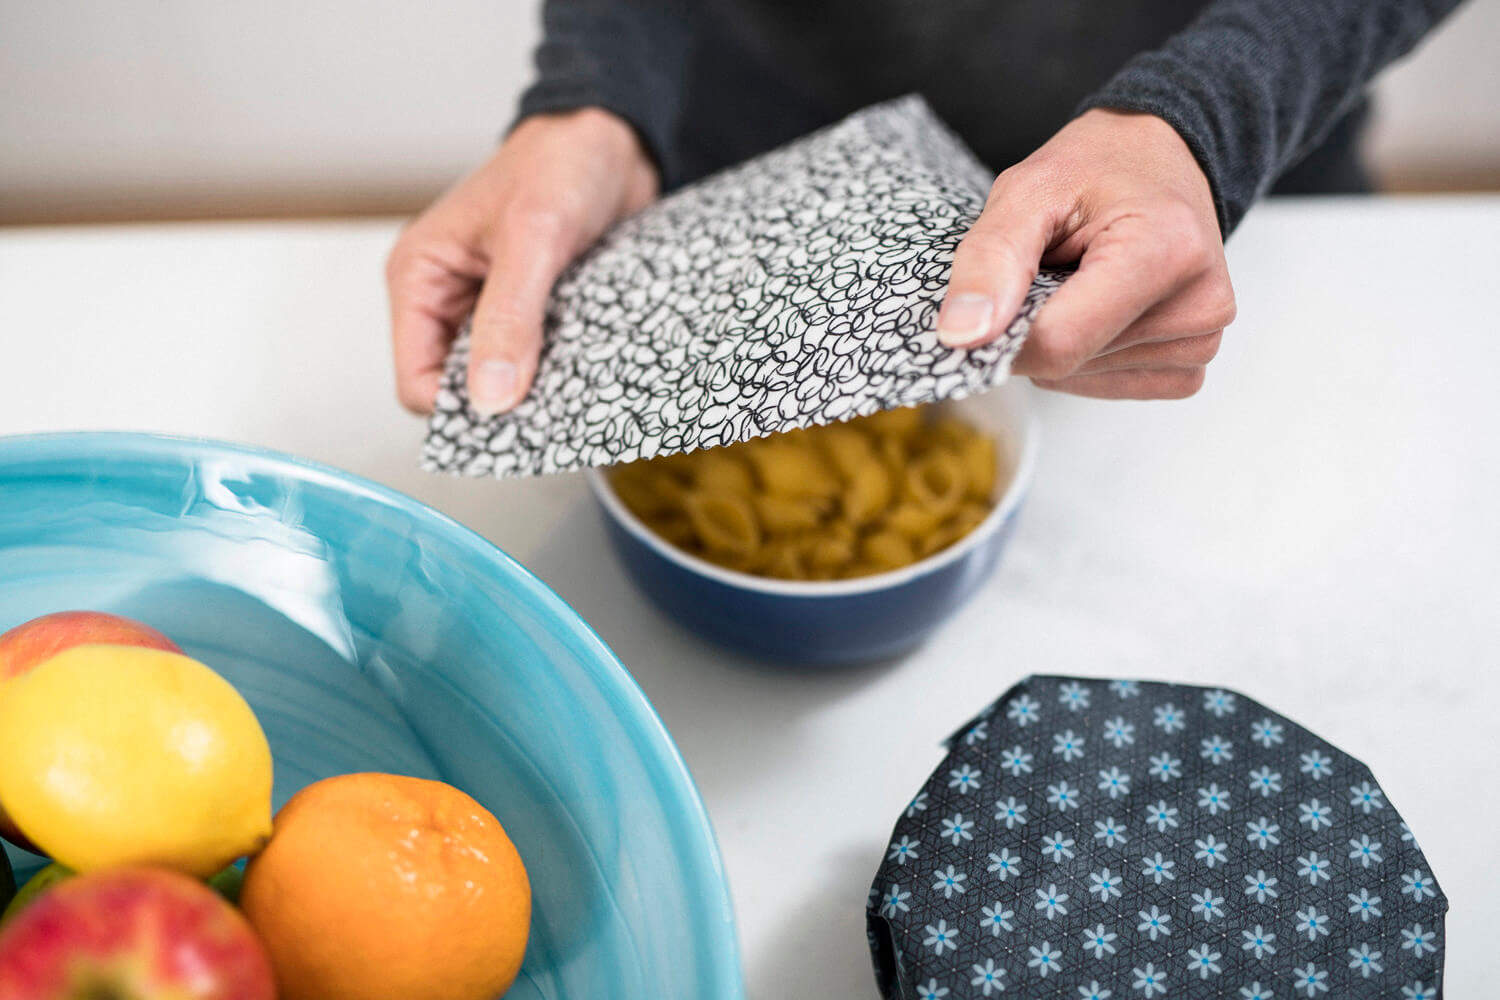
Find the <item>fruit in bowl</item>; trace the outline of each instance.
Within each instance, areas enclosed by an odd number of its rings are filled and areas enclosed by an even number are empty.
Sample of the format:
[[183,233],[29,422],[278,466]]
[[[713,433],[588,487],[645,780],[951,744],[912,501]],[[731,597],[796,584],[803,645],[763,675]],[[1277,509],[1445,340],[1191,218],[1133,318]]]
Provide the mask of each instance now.
[[275,980],[265,951],[243,916],[205,885],[180,873],[157,868],[119,868],[81,875],[50,887],[0,930],[0,996],[8,1000],[82,1000],[108,997],[129,1000],[276,1000]]
[[529,880],[519,854],[496,819],[470,796],[444,782],[368,772],[327,778],[298,791],[277,814],[275,836],[247,868],[239,903],[269,950],[284,1000],[360,1000],[376,996],[400,1000],[490,1000],[508,990],[520,968],[528,940],[531,899]]
[[[79,645],[102,644],[136,646],[173,652],[182,652],[169,638],[151,627],[129,618],[95,611],[64,611],[38,617],[0,634],[0,685],[10,678],[18,677],[60,652]],[[8,815],[0,800],[0,836],[26,850],[35,852],[39,850]]]
[[[0,912],[0,927],[17,915],[24,908],[54,885],[74,875],[73,871],[65,866],[54,862],[37,871],[25,884],[18,887],[13,896]],[[0,858],[4,858],[4,852],[0,850]]]
[[205,665],[178,653],[133,646],[83,645],[59,653],[0,688],[0,797],[24,833],[52,857],[78,872],[132,864],[159,865],[202,877],[210,876],[234,859],[257,850],[271,834],[272,755],[265,736],[248,704],[229,683]]
[[16,894],[16,888],[14,873],[7,854],[0,847],[0,916],[7,912]]
[[[284,805],[271,825],[271,749],[254,713],[232,685],[203,663],[161,648],[162,639],[147,646],[56,642],[5,684],[0,702],[0,791],[37,844],[57,858],[16,892],[6,857],[0,919],[0,997],[4,1000],[83,1000],[107,996],[143,1000],[335,1000],[380,996],[393,1000],[492,1000],[510,988],[523,962],[529,935],[532,890],[522,859],[499,822],[473,798],[445,782],[381,773],[342,774],[306,785]],[[222,864],[252,854],[247,872]]]
[[24,673],[60,652],[76,646],[97,644],[135,646],[180,653],[178,646],[160,632],[140,622],[120,616],[96,611],[65,611],[44,615],[26,622],[0,635],[0,682]]

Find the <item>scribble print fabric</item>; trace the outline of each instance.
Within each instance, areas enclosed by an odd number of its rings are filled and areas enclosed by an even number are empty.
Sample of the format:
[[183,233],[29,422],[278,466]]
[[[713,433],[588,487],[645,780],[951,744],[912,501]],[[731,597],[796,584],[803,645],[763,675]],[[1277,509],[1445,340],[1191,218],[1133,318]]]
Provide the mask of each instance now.
[[950,740],[948,755],[896,824],[869,898],[868,921],[877,979],[884,997],[927,1000],[1014,996],[1035,1000],[1176,1000],[1181,997],[1238,1000],[1434,1000],[1441,995],[1446,900],[1413,837],[1366,767],[1298,725],[1236,692],[1179,685],[1040,676],[1025,679]]
[[533,389],[515,411],[485,421],[466,406],[467,330],[461,332],[449,359],[424,448],[424,465],[431,470],[506,477],[605,465],[723,444],[907,405],[961,397],[1003,381],[1035,314],[1064,274],[1039,274],[1020,314],[996,344],[967,352],[940,347],[932,331],[955,247],[982,210],[990,176],[917,97],[868,108],[828,128],[683,189],[616,227],[557,283],[546,319],[543,355]]

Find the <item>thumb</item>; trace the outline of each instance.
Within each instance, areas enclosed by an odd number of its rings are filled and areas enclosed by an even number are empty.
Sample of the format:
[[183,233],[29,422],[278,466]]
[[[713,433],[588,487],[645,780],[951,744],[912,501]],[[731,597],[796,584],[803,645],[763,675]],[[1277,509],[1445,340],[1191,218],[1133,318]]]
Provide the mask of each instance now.
[[998,338],[1018,312],[1038,270],[1038,265],[1054,234],[1053,212],[1003,177],[996,181],[983,213],[956,249],[948,289],[937,320],[936,335],[942,345],[953,348],[973,348]]
[[471,407],[484,418],[511,410],[526,396],[536,371],[542,340],[542,327],[551,287],[574,255],[566,224],[556,218],[505,224],[497,232],[491,251],[491,266],[475,307],[471,328],[468,386]]

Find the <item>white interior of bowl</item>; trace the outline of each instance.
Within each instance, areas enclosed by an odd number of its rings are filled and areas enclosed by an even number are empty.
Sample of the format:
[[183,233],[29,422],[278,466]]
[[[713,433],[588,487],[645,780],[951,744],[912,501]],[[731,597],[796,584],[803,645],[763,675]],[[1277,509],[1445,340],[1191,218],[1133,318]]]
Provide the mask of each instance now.
[[822,581],[791,581],[749,574],[727,569],[688,553],[659,536],[627,508],[610,485],[607,469],[594,469],[589,472],[590,486],[609,515],[638,539],[669,560],[693,572],[734,587],[775,595],[805,597],[840,597],[878,591],[905,583],[955,562],[995,532],[1013,512],[1028,489],[1036,459],[1039,432],[1028,399],[1026,384],[1014,380],[996,389],[967,399],[939,404],[940,411],[950,412],[995,436],[1002,470],[1006,473],[997,483],[993,510],[975,529],[951,546],[897,570],[846,580]]

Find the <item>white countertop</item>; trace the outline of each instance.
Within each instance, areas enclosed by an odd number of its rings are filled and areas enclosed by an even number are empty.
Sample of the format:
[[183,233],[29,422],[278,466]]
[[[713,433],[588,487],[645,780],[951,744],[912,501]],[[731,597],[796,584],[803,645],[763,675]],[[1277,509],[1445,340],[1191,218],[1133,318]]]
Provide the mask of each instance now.
[[472,525],[531,568],[592,623],[639,680],[672,731],[702,789],[732,877],[751,1000],[867,1000],[875,995],[864,934],[863,900],[897,814],[940,757],[938,740],[1027,672],[1171,679],[1241,688],[1365,760],[1414,829],[1450,899],[1447,994],[1457,999],[1493,994],[1494,942],[1500,934],[1500,795],[1491,788],[1500,736],[1500,330],[1493,299],[1500,267],[1500,197],[1289,201],[1257,208],[1229,247],[1240,312],[1199,396],[1180,403],[1105,403],[1039,393],[1043,438],[1037,480],[999,574],[923,648],[901,661],[842,673],[777,673],[738,660],[683,634],[634,591],[607,549],[601,525],[579,477],[496,484],[427,476],[415,466],[423,425],[396,408],[391,388],[381,264],[396,222],[275,223],[0,231],[0,434],[77,429],[134,429],[212,436],[294,452],[382,481]]

